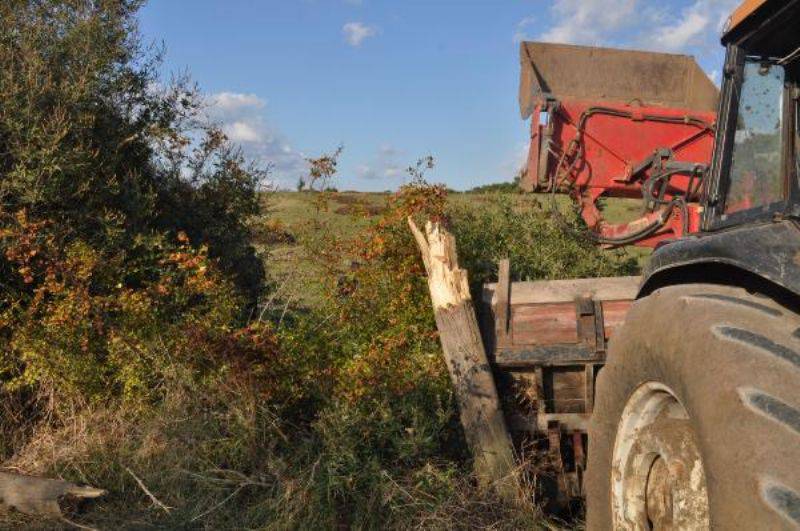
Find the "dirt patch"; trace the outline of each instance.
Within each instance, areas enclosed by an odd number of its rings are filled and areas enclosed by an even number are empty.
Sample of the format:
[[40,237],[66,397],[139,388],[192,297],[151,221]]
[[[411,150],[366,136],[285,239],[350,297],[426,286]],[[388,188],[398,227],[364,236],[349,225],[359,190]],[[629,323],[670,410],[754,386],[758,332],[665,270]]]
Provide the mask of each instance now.
[[338,203],[344,205],[365,205],[369,203],[363,198],[355,194],[337,194],[333,196],[333,200]]
[[372,217],[377,216],[383,213],[386,207],[375,205],[369,205],[361,203],[356,204],[350,204],[341,206],[335,209],[334,212],[341,215],[356,215],[363,214]]
[[252,237],[253,243],[261,245],[294,244],[297,242],[296,237],[285,227],[283,223],[278,220],[271,220],[271,221],[254,229]]

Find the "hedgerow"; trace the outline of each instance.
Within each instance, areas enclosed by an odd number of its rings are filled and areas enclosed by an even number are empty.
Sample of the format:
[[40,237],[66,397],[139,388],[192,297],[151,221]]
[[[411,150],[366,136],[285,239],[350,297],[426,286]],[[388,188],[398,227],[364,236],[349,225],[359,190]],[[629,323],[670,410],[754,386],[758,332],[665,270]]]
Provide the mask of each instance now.
[[[5,388],[11,391],[27,387],[60,398],[95,400],[120,396],[144,401],[153,399],[163,382],[160,367],[165,354],[196,364],[188,339],[198,327],[220,334],[241,324],[246,306],[254,304],[263,286],[264,269],[249,240],[248,219],[258,213],[258,183],[264,172],[247,164],[219,130],[202,120],[202,100],[198,92],[183,80],[162,87],[156,74],[159,59],[138,43],[134,15],[141,2],[128,0],[43,2],[33,0],[4,3],[0,10],[0,267],[4,295],[0,304]],[[221,360],[218,366],[202,363],[204,371],[191,371],[198,377],[223,369]]]

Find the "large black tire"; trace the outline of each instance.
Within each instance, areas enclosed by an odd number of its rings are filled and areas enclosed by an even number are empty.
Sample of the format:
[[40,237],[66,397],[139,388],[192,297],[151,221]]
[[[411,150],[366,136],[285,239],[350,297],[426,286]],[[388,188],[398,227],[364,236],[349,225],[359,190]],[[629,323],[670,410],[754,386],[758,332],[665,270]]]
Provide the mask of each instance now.
[[[589,432],[589,457],[586,480],[588,530],[659,528],[647,519],[634,522],[618,518],[621,497],[611,491],[623,493],[618,455],[644,455],[638,441],[629,445],[630,436],[616,437],[618,433],[640,433],[621,426],[630,426],[636,396],[642,396],[646,389],[668,389],[685,412],[675,414],[691,431],[689,437],[699,453],[704,474],[708,521],[713,529],[800,529],[800,316],[768,298],[727,286],[697,284],[663,288],[633,304],[625,324],[612,340],[607,363],[598,377],[596,400]],[[664,474],[649,464],[646,483]],[[678,480],[670,475],[666,490],[676,492]],[[645,489],[645,510],[657,498]],[[681,466],[669,468],[680,478]],[[682,509],[676,505],[669,510],[676,514]],[[625,485],[636,485],[636,479],[626,481]]]

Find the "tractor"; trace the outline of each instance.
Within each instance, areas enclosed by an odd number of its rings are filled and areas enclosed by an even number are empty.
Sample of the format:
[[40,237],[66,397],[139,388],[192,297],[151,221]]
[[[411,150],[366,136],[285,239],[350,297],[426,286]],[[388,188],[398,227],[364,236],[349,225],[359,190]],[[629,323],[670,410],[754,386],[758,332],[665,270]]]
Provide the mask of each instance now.
[[[520,110],[531,122],[531,145],[522,189],[554,198],[568,193],[598,246],[615,247],[634,245],[654,249],[642,277],[511,282],[508,262],[501,263],[498,282],[484,287],[482,332],[514,440],[535,441],[548,457],[555,497],[586,500],[588,529],[800,529],[800,129],[800,0],[748,0],[732,13],[721,39],[727,51],[719,90],[689,56],[528,42],[521,43]],[[641,199],[641,217],[627,222],[604,220],[604,200]]]

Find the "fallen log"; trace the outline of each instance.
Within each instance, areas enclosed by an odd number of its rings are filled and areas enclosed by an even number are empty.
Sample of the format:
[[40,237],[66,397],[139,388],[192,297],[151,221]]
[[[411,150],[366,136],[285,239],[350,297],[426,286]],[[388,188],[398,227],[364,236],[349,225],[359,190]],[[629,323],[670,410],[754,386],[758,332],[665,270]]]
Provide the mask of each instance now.
[[96,498],[106,494],[105,490],[87,486],[79,486],[66,481],[0,472],[0,500],[5,506],[13,508],[25,514],[64,520],[58,501],[64,497],[73,497],[79,499]]
[[476,476],[482,485],[494,488],[505,500],[516,501],[520,493],[516,476],[513,447],[502,411],[494,377],[486,355],[468,285],[467,271],[459,268],[454,237],[440,224],[428,222],[423,233],[409,217],[408,223],[419,247],[428,277],[428,284],[445,361],[455,390],[461,422],[473,456]]

